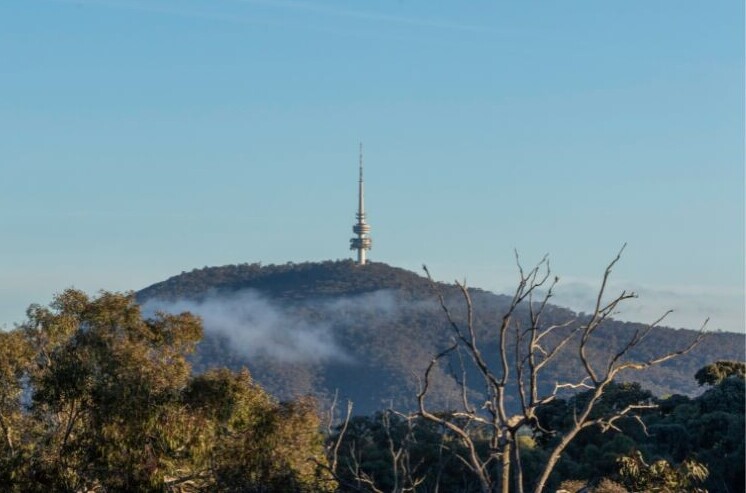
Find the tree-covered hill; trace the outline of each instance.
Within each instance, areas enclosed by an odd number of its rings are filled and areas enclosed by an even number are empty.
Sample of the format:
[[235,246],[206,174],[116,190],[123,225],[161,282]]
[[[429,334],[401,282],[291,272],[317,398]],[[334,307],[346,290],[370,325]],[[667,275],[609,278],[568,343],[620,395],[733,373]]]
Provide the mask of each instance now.
[[[247,366],[256,380],[281,399],[307,393],[328,397],[338,390],[341,397],[353,399],[357,413],[369,413],[388,406],[410,408],[429,359],[448,344],[451,334],[436,295],[440,289],[457,319],[465,315],[464,303],[456,287],[431,283],[428,279],[413,272],[374,262],[362,267],[349,260],[310,263],[275,265],[247,264],[195,269],[138,291],[137,297],[147,310],[192,311],[204,318],[205,338],[198,347],[193,363],[198,370],[223,365],[235,368]],[[691,353],[645,371],[627,375],[658,395],[700,393],[692,376],[700,368],[716,360],[744,360],[744,335],[729,333],[712,333]],[[471,288],[476,330],[486,345],[486,358],[496,358],[496,328],[512,297]],[[602,326],[591,349],[591,358],[599,362],[631,337],[641,324],[610,320]],[[653,332],[631,356],[643,358],[680,348],[697,335],[694,331],[662,327]],[[567,349],[547,371],[541,384],[547,388],[581,374],[576,354]],[[448,368],[441,368],[435,376],[433,404],[446,408],[459,398],[457,382]],[[568,309],[552,306],[545,311],[545,323],[559,323],[579,317]],[[481,392],[475,375],[466,375],[474,392]],[[519,320],[527,316],[525,308],[516,315]],[[553,336],[559,338],[564,333],[560,330]]]
[[295,263],[262,266],[260,263],[206,267],[186,272],[150,286],[136,293],[139,301],[153,299],[172,300],[185,299],[200,299],[212,292],[229,293],[245,289],[255,289],[272,297],[287,300],[300,300],[324,297],[347,296],[371,292],[383,289],[393,289],[411,297],[429,297],[433,292],[430,280],[410,271],[376,262],[371,262],[362,267],[351,260]]

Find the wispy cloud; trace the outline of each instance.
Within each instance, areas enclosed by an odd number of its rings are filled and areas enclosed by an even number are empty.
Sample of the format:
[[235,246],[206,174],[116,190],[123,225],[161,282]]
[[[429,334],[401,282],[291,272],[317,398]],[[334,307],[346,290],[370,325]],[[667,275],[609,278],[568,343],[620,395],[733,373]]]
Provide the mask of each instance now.
[[[399,313],[403,306],[389,291],[378,291],[357,296],[343,297],[327,301],[310,301],[297,305],[269,299],[253,289],[230,294],[213,294],[200,301],[186,300],[171,301],[149,300],[143,306],[144,315],[149,316],[158,311],[170,313],[190,312],[202,317],[205,333],[225,336],[230,340],[232,349],[239,355],[251,358],[259,355],[283,363],[313,363],[331,361],[350,362],[348,352],[335,339],[335,330],[341,327],[353,325],[363,319],[368,319],[383,323]],[[310,308],[317,316],[310,318],[304,308]],[[417,309],[420,305],[409,303],[407,307]]]
[[159,311],[170,313],[190,312],[200,316],[203,321],[205,332],[228,337],[235,352],[247,357],[264,356],[282,362],[303,363],[345,359],[344,352],[335,341],[329,325],[324,323],[312,323],[253,291],[245,291],[225,296],[210,296],[200,301],[181,300],[173,302],[167,302],[156,300],[148,301],[142,308],[146,315]]
[[[706,319],[711,319],[707,326],[711,330],[723,330],[733,332],[744,332],[744,289],[733,286],[715,286],[681,285],[671,286],[638,284],[621,281],[612,281],[607,288],[607,300],[625,290],[635,292],[639,298],[627,302],[621,306],[615,318],[634,322],[651,323],[669,310],[674,310],[665,320],[663,325],[693,329],[698,329]],[[556,305],[566,306],[576,311],[592,312],[598,291],[598,281],[574,278],[562,280],[557,287],[553,301]]]

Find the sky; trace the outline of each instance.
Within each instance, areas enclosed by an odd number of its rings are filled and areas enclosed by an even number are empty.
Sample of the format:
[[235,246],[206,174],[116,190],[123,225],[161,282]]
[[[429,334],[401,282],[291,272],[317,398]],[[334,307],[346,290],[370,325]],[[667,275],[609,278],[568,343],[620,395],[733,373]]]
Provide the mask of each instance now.
[[417,271],[426,263],[436,278],[507,293],[517,281],[514,250],[527,266],[549,254],[553,272],[560,277],[555,303],[588,312],[606,264],[627,244],[610,284],[611,293],[632,289],[640,295],[617,314],[620,319],[649,322],[673,308],[666,325],[696,329],[709,317],[708,329],[744,332],[744,4],[740,1],[574,1],[548,2],[381,0],[10,0],[0,4],[0,327],[13,328],[31,303],[46,304],[67,286],[87,290],[137,290],[193,268],[255,262],[266,264],[348,258],[356,203],[358,142],[364,142],[367,211],[374,244],[370,259]]

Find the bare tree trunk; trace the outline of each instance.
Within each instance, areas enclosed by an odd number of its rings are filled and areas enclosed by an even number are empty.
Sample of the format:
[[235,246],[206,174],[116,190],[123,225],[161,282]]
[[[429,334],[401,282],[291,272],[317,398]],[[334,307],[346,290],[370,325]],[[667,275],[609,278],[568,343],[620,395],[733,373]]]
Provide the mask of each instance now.
[[513,468],[514,472],[515,492],[518,493],[524,493],[523,484],[522,465],[520,457],[520,449],[516,434],[513,441],[513,460],[515,467]]
[[580,430],[580,427],[569,432],[554,449],[551,454],[534,489],[534,493],[542,493],[545,487],[550,475],[565,449],[574,438]]
[[512,445],[510,441],[506,439],[502,452],[502,466],[501,489],[501,493],[510,493],[510,471],[511,467]]

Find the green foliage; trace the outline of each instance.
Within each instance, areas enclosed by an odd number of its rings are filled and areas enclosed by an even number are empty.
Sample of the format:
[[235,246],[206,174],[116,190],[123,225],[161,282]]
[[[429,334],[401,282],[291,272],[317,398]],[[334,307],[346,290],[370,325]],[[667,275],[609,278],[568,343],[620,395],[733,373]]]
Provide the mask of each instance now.
[[[708,468],[710,473],[705,486],[711,491],[740,491],[744,486],[744,437],[746,433],[744,426],[744,403],[746,399],[743,377],[735,375],[726,378],[715,384],[700,396],[692,400],[673,397],[662,401],[661,412],[648,418],[649,428],[655,447],[650,449],[658,455],[680,461],[694,457]],[[670,399],[675,401],[670,404],[665,403]]]
[[744,379],[741,377],[733,377],[723,380],[703,393],[697,400],[702,410],[706,412],[724,411],[744,414],[745,409],[744,397]]
[[[744,482],[744,379],[731,377],[723,380],[695,399],[676,395],[658,400],[636,383],[612,383],[602,401],[600,412],[623,409],[628,405],[657,404],[655,408],[638,411],[640,420],[629,418],[615,422],[618,429],[604,432],[596,426],[583,430],[565,452],[552,478],[550,490],[583,491],[590,493],[624,493],[629,491],[673,492],[704,491],[729,493],[742,490]],[[444,430],[419,420],[406,421],[393,416],[387,422],[382,412],[373,416],[353,418],[340,450],[341,491],[371,490],[356,482],[356,473],[368,478],[383,491],[390,491],[395,480],[390,450],[407,449],[413,476],[425,478],[414,491],[434,491],[437,483],[441,491],[480,491],[475,478],[462,461],[465,451],[458,440]],[[547,457],[547,451],[570,425],[578,407],[589,397],[582,392],[566,400],[558,399],[539,409],[538,422],[531,435],[527,428],[518,436],[525,487],[530,489]],[[469,428],[477,443],[480,454],[488,454],[489,446],[477,426]]]
[[[707,469],[710,474],[696,487],[715,492],[741,491],[744,483],[744,404],[746,400],[743,378],[735,375],[721,380],[697,398],[675,395],[662,399],[652,399],[651,394],[635,384],[615,384],[604,398],[604,405],[618,409],[630,404],[654,402],[658,407],[640,414],[648,433],[632,419],[616,423],[621,431],[611,431],[603,434],[597,429],[584,430],[568,448],[561,460],[555,480],[570,478],[592,482],[597,481],[602,477],[617,478],[615,462],[619,456],[630,456],[633,450],[640,450],[657,465],[655,469],[670,474],[661,461],[680,473],[694,461]],[[555,438],[555,432],[563,430],[572,418],[574,410],[587,397],[581,393],[566,401],[558,400],[544,407],[538,415],[539,423],[544,432],[537,435],[537,441],[547,447]]]
[[324,463],[322,441],[313,403],[307,400],[280,405],[251,380],[247,371],[216,370],[193,378],[187,357],[203,335],[200,320],[187,313],[175,315],[159,314],[144,320],[132,295],[103,292],[94,299],[79,291],[69,290],[57,296],[49,307],[32,306],[28,311],[28,321],[14,331],[0,334],[0,477],[5,491],[100,491],[104,492],[157,491],[229,491],[298,492],[323,491],[332,483],[315,466]]
[[[305,398],[280,404],[244,370],[213,369],[193,376],[189,358],[203,335],[200,320],[188,314],[158,314],[146,320],[131,295],[104,292],[92,298],[70,289],[57,296],[49,307],[30,306],[26,323],[11,332],[0,332],[0,483],[5,491],[192,491],[301,492],[334,491],[314,402]],[[551,481],[553,486],[572,477],[593,491],[619,492],[639,487],[651,491],[739,491],[744,483],[744,377],[737,364],[714,364],[697,375],[715,375],[708,389],[696,399],[678,394],[659,401],[639,384],[621,382],[610,385],[595,412],[604,413],[639,404],[658,404],[658,408],[639,413],[649,434],[633,419],[615,421],[617,430],[584,429],[566,450]],[[454,436],[430,422],[402,419],[391,413],[379,413],[371,417],[354,417],[339,450],[339,491],[371,490],[362,479],[367,478],[384,491],[400,491],[410,487],[415,491],[478,491],[479,485],[464,464],[464,445]],[[547,451],[569,425],[588,394],[580,393],[556,400],[539,409],[533,429],[524,428],[518,436],[526,486],[531,486],[547,457]],[[383,343],[389,332],[367,334],[367,350],[391,364],[406,357],[406,337]],[[409,273],[399,272],[386,282],[389,267],[377,266],[372,279],[357,281],[359,290],[393,281],[415,302],[421,294],[405,281]],[[314,272],[334,272],[337,280],[315,278],[307,282],[329,294],[344,289],[345,263],[333,263]],[[486,433],[472,424],[469,428],[477,444],[477,452],[487,457],[491,452]],[[425,324],[431,320],[429,312],[405,311],[406,324]],[[337,367],[336,371],[352,381],[364,368]],[[294,265],[280,268],[290,283],[297,271]],[[478,304],[495,300],[483,292],[474,298]],[[347,343],[355,343],[355,331],[344,332]],[[398,331],[405,322],[386,319]],[[426,334],[415,331],[418,340],[427,341]],[[626,457],[620,473],[618,457]]]
[[[249,491],[306,492],[326,490],[330,479],[323,474],[317,465],[324,462],[322,439],[318,432],[319,424],[314,403],[308,400],[282,404],[275,403],[261,388],[252,383],[247,371],[235,375],[223,369],[203,375],[198,385],[191,387],[190,392],[196,399],[195,405],[207,419],[209,433],[215,442],[210,451],[210,463],[214,464],[215,483],[213,489],[219,491]],[[207,387],[207,400],[198,390]]]
[[687,460],[675,467],[662,459],[657,460],[651,464],[647,464],[639,451],[631,455],[619,457],[620,474],[626,486],[634,491],[644,491],[654,493],[677,493],[681,492],[706,493],[706,490],[700,487],[709,474],[708,469],[702,464],[693,460]]
[[715,385],[720,383],[727,378],[733,376],[743,379],[746,374],[746,363],[738,361],[717,361],[698,370],[694,377],[700,386],[705,385]]

